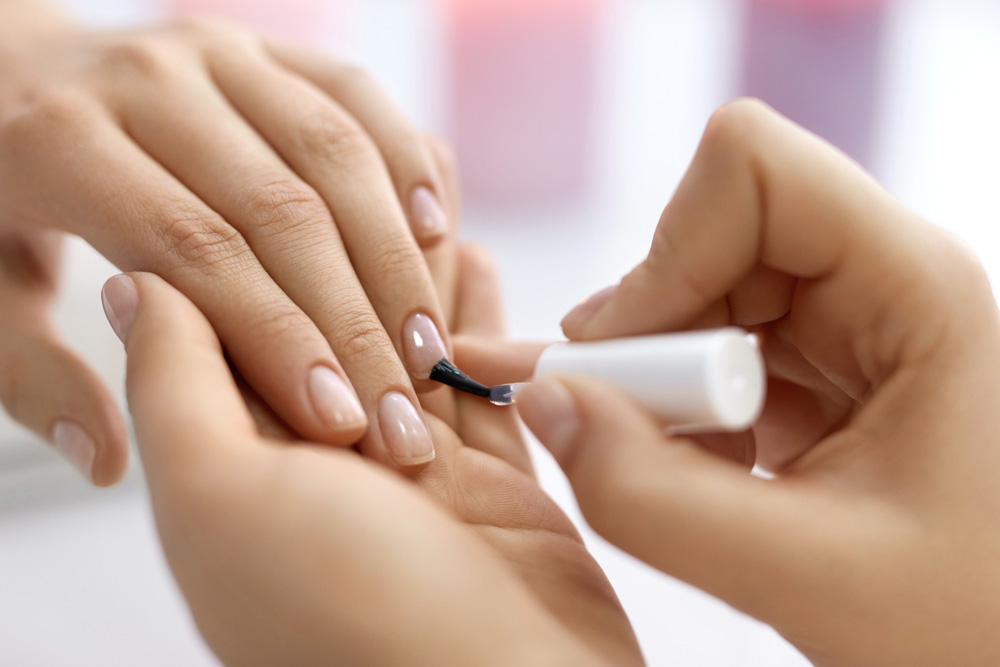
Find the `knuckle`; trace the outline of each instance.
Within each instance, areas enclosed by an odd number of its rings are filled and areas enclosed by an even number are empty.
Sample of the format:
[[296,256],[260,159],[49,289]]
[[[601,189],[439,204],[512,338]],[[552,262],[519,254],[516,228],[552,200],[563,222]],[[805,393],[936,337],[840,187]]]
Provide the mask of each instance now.
[[149,37],[140,37],[118,42],[106,48],[103,54],[102,65],[118,75],[136,77],[144,79],[160,79],[165,77],[173,70],[176,59],[161,44]]
[[[261,329],[268,332],[269,336],[277,338],[286,338],[290,336],[301,336],[304,331],[310,336],[315,332],[315,328],[312,324],[307,315],[291,302],[286,301],[275,305],[265,311],[262,316],[264,320],[261,325]],[[306,340],[301,340],[300,344],[305,344]]]
[[37,89],[27,94],[21,105],[11,114],[5,118],[0,129],[0,139],[6,151],[10,151],[15,155],[37,153],[40,147],[49,146],[53,140],[83,134],[90,122],[89,107],[82,98],[72,91],[64,90]]
[[937,227],[931,227],[938,236],[938,249],[945,255],[944,260],[938,265],[951,267],[949,272],[929,272],[929,275],[945,281],[944,292],[950,295],[955,284],[961,284],[970,289],[982,292],[990,301],[994,300],[988,274],[979,256],[971,244],[953,232]]
[[408,237],[403,237],[394,241],[385,241],[373,256],[371,265],[376,274],[387,277],[402,276],[413,273],[414,267],[419,267],[425,263],[422,255],[414,243],[409,242]]
[[289,179],[266,180],[262,185],[253,187],[247,205],[255,233],[260,233],[267,237],[285,235],[298,229],[312,228],[330,220],[330,214],[325,204],[315,191],[306,184]]
[[344,310],[339,313],[337,325],[337,346],[335,351],[338,357],[343,363],[362,362],[383,351],[392,349],[392,344],[377,317],[370,309],[357,306]]
[[245,241],[237,231],[220,220],[213,220],[179,206],[174,215],[168,217],[159,234],[164,256],[183,267],[193,267],[204,273],[211,275],[219,275],[230,269],[234,263],[249,251]]
[[374,162],[379,160],[379,154],[372,141],[353,120],[339,116],[338,114],[321,111],[299,125],[296,138],[296,148],[305,155],[309,155],[326,163],[337,165],[355,165],[360,162]]

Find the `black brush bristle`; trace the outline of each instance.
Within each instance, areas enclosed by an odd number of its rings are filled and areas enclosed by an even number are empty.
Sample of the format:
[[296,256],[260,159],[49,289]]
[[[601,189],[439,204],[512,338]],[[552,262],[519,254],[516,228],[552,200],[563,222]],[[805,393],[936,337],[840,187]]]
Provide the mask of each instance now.
[[485,398],[490,398],[490,388],[473,380],[454,365],[447,359],[441,359],[434,367],[428,379],[430,379],[470,394]]

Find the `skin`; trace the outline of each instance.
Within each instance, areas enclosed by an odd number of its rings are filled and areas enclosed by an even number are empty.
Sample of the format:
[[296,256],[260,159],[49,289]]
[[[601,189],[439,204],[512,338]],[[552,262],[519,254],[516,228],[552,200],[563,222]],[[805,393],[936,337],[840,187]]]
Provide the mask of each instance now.
[[[499,665],[628,665],[642,662],[633,633],[611,587],[570,521],[536,483],[513,412],[443,389],[425,396],[439,405],[426,408],[438,456],[411,480],[391,473],[360,455],[295,439],[252,394],[242,398],[207,320],[178,292],[153,275],[130,274],[136,288],[137,314],[126,334],[128,397],[157,524],[167,559],[205,639],[226,665],[316,664]],[[494,336],[499,322],[494,278],[481,252],[466,250],[461,260],[456,330],[466,335]]]
[[661,219],[648,257],[614,289],[577,308],[562,322],[568,338],[584,340],[734,324],[759,333],[769,377],[766,410],[754,430],[757,464],[775,474],[773,481],[747,475],[745,467],[711,454],[687,439],[665,437],[661,426],[624,395],[580,377],[545,377],[518,398],[520,414],[565,470],[588,522],[608,540],[657,568],[703,589],[774,627],[818,666],[1000,664],[995,628],[1000,626],[1000,535],[995,527],[1000,508],[1000,420],[996,415],[996,379],[1000,373],[1000,320],[989,282],[974,255],[953,237],[909,212],[841,154],[756,101],[740,101],[720,109],[711,120],[691,166]]
[[[1000,318],[985,275],[971,253],[947,234],[904,209],[844,156],[755,101],[739,101],[713,116],[691,168],[664,213],[648,258],[611,293],[569,314],[565,332],[580,340],[704,326],[739,324],[759,333],[769,372],[769,399],[755,432],[696,441],[666,437],[660,424],[624,395],[582,377],[542,377],[518,397],[520,415],[561,464],[592,527],[620,548],[774,626],[817,665],[994,665],[1000,660],[993,630],[1000,624],[1000,541],[994,528],[1000,509],[1000,425],[992,399],[1000,362]],[[130,403],[164,549],[204,635],[223,660],[235,664],[640,664],[641,655],[614,594],[572,527],[535,482],[511,413],[443,389],[425,396],[441,456],[410,480],[395,476],[349,453],[286,440],[287,432],[253,396],[241,402],[214,335],[194,306],[157,278],[136,274],[138,314],[126,338]],[[539,347],[500,341],[496,288],[480,253],[463,251],[457,263],[454,320],[457,361],[488,383],[529,374]],[[754,455],[775,479],[748,475]]]
[[[58,285],[60,239],[65,233],[80,235],[122,270],[154,272],[185,294],[208,317],[236,368],[286,423],[316,443],[359,446],[370,458],[395,466],[377,425],[379,400],[388,391],[401,391],[420,411],[416,393],[432,386],[412,375],[403,358],[403,324],[412,313],[428,314],[448,343],[446,317],[423,253],[443,241],[449,225],[429,231],[410,204],[415,190],[423,187],[448,208],[441,176],[428,139],[414,129],[374,83],[360,70],[293,46],[269,42],[235,25],[199,20],[141,29],[107,32],[81,30],[38,2],[0,0],[0,263],[0,304],[7,315],[0,324],[0,400],[14,418],[48,439],[59,419],[77,423],[95,444],[96,455],[87,476],[98,485],[112,484],[124,473],[128,452],[126,428],[110,394],[87,365],[64,346],[50,323],[49,308]],[[327,367],[343,379],[364,410],[337,421],[325,417],[316,408],[307,379],[316,367]]]

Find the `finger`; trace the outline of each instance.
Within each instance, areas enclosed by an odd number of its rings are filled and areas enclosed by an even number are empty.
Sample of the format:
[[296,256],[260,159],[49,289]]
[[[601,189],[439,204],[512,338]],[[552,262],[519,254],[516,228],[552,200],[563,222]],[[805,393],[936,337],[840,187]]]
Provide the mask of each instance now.
[[482,246],[466,243],[459,247],[459,274],[462,278],[458,283],[458,307],[455,328],[456,333],[470,336],[502,338],[504,332],[504,312],[501,287],[495,263],[491,254]]
[[106,284],[103,293],[107,315],[124,341],[127,355],[126,390],[142,461],[151,485],[182,480],[187,471],[197,469],[221,454],[220,461],[230,460],[236,447],[246,456],[247,443],[258,439],[256,429],[223,355],[219,340],[208,321],[191,302],[161,279],[151,274],[137,273],[112,277]]
[[53,444],[86,479],[101,487],[118,482],[126,470],[129,452],[127,432],[115,399],[94,371],[76,354],[64,346],[51,326],[49,307],[54,296],[60,256],[61,235],[54,233],[35,233],[26,236],[10,237],[0,240],[0,310],[4,315],[0,329],[0,401],[13,418]]
[[7,326],[16,327],[9,319],[0,335],[0,401],[11,417],[55,445],[56,449],[89,481],[99,486],[109,486],[119,481],[126,471],[129,457],[129,440],[124,421],[113,396],[95,372],[78,356],[59,342],[53,334],[37,329],[26,331],[13,331]]
[[423,248],[432,247],[443,240],[453,226],[442,202],[447,196],[434,156],[422,134],[416,130],[375,80],[360,68],[332,61],[328,56],[282,42],[270,42],[267,49],[280,64],[310,81],[326,93],[358,121],[374,142],[384,159],[399,200],[406,208],[412,233]]
[[[72,97],[44,99],[7,124],[0,150],[7,154],[0,164],[19,164],[19,170],[3,174],[9,186],[32,193],[32,219],[45,226],[57,226],[82,236],[119,267],[154,271],[188,294],[200,309],[208,313],[229,354],[253,386],[298,433],[320,443],[353,444],[366,428],[364,415],[341,374],[328,342],[304,313],[278,287],[257,260],[243,237],[140,149],[101,112],[95,112]],[[42,162],[37,157],[67,144],[78,148],[68,160]]]
[[431,248],[424,248],[424,256],[433,280],[449,331],[454,331],[457,293],[458,256],[456,247],[460,215],[460,201],[457,169],[453,152],[445,140],[435,135],[423,135],[444,184],[445,203],[451,228],[442,242]]
[[456,364],[470,375],[489,385],[527,381],[533,376],[535,367],[542,352],[553,343],[545,342],[525,342],[500,340],[475,336],[467,336],[457,335],[454,340]]
[[[740,101],[721,108],[710,121],[691,167],[662,215],[649,255],[588,317],[568,317],[564,324],[567,335],[579,340],[682,328],[748,280],[738,312],[741,322],[759,322],[769,319],[789,328],[792,339],[805,340],[815,333],[822,367],[836,368],[849,393],[864,392],[863,374],[845,341],[869,340],[873,349],[897,351],[898,347],[871,338],[888,332],[897,337],[901,333],[893,315],[912,305],[920,291],[912,287],[937,279],[924,270],[927,255],[941,252],[939,238],[898,204],[854,164],[831,147],[754,101]],[[758,264],[795,279],[795,290],[786,279],[753,273]],[[934,327],[915,336],[914,348],[939,333]],[[892,359],[873,359],[869,375]],[[793,300],[798,306],[787,322],[780,319],[790,313]],[[899,225],[907,225],[912,234],[900,234]],[[893,266],[891,280],[884,267]]]
[[[398,431],[394,423],[382,424],[383,403],[417,404],[409,376],[367,295],[394,290],[396,275],[381,275],[377,284],[361,285],[329,208],[316,191],[294,174],[264,141],[206,82],[185,85],[202,89],[194,93],[184,88],[152,111],[143,105],[142,112],[127,116],[134,138],[157,160],[240,232],[266,271],[324,334],[373,425],[359,446],[367,456],[391,465],[407,466],[424,464],[432,451],[429,437],[418,443],[424,449],[414,456],[416,448],[389,438]],[[425,327],[433,327],[433,321],[422,313],[410,316]],[[438,336],[434,363],[447,355]],[[170,103],[170,99],[187,100],[183,107]],[[405,306],[428,311],[417,301]],[[414,406],[406,416],[421,419]],[[204,124],[204,118],[216,119],[211,125]],[[437,334],[431,331],[427,343]]]
[[[433,135],[425,135],[425,139],[445,184],[446,197],[445,201],[451,225],[448,233],[443,241],[432,247],[422,250],[434,284],[445,320],[449,331],[454,331],[457,306],[459,265],[457,243],[459,198],[458,194],[457,173],[452,152],[445,141]],[[453,392],[436,391],[421,396],[421,403],[425,411],[429,411],[447,424],[453,429],[457,428],[457,416]]]
[[[427,266],[405,220],[378,150],[356,122],[316,87],[276,65],[215,53],[211,61],[212,73],[224,95],[302,179],[318,192],[333,215],[355,270],[381,322],[415,381],[418,391],[436,388],[426,380],[435,364],[448,354],[441,310]],[[270,90],[286,91],[282,96],[271,95]]]
[[[456,314],[456,333],[497,338],[503,333],[503,311],[500,299],[500,287],[495,265],[490,254],[481,247],[471,244],[465,244],[459,247],[460,276]],[[476,397],[457,395],[459,418],[457,432],[465,444],[507,462],[527,474],[534,475],[532,463],[512,409],[499,407]]]
[[740,466],[715,456],[689,442],[665,437],[657,424],[631,400],[611,388],[582,378],[549,376],[519,394],[518,409],[526,424],[553,454],[570,481],[584,516],[593,528],[611,542],[652,565],[721,598],[740,609],[768,621],[787,622],[794,609],[787,601],[815,595],[837,597],[847,574],[835,566],[850,556],[842,545],[863,543],[845,531],[863,529],[847,518],[860,509],[844,498],[833,499],[825,490],[795,482],[766,481],[750,476]]

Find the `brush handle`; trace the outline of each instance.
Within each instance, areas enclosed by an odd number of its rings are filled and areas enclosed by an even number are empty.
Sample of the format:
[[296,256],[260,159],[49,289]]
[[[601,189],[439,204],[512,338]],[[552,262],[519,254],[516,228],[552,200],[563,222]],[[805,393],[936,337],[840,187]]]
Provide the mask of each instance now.
[[535,376],[551,373],[587,375],[604,381],[622,390],[658,416],[675,432],[740,431],[750,427],[760,414],[764,402],[766,379],[763,361],[756,342],[743,329],[731,328],[666,334],[581,343],[559,343],[546,348],[535,367]]

